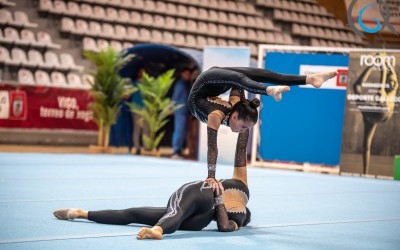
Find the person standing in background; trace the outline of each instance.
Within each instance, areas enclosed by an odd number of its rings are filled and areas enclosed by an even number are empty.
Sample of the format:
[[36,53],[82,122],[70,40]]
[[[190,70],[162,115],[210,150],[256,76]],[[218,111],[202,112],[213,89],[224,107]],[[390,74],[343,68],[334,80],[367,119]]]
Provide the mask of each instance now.
[[[131,112],[132,116],[133,126],[133,144],[135,149],[134,153],[137,155],[140,155],[141,141],[141,136],[146,130],[146,124],[144,124],[144,119],[141,123],[141,119],[140,115]],[[143,101],[142,96],[139,90],[132,94],[130,101],[141,107],[145,106],[144,105]],[[142,77],[144,72],[144,68],[140,68],[137,73],[137,75],[136,80],[133,81],[133,85],[134,87],[138,87],[138,85]]]
[[174,129],[172,137],[172,143],[173,151],[172,158],[177,159],[182,158],[182,152],[184,143],[187,133],[187,119],[189,112],[187,105],[187,100],[189,95],[190,87],[190,82],[192,74],[192,70],[188,67],[184,67],[181,72],[181,77],[176,83],[174,87],[172,97],[172,101],[174,101],[178,104],[183,104],[184,106],[174,112]]

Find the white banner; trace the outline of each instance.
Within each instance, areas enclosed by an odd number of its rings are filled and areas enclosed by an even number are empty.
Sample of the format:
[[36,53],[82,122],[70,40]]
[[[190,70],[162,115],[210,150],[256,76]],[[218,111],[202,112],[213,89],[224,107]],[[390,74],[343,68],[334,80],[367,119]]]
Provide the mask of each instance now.
[[[227,67],[250,67],[250,62],[251,50],[247,47],[205,47],[203,57],[203,71],[204,71],[214,66]],[[229,127],[221,126],[218,131],[218,163],[233,165],[234,161],[236,144],[238,133],[233,133]],[[199,132],[200,133],[199,140],[199,161],[207,162],[207,124],[201,122]],[[219,96],[226,101],[229,96],[229,92]]]

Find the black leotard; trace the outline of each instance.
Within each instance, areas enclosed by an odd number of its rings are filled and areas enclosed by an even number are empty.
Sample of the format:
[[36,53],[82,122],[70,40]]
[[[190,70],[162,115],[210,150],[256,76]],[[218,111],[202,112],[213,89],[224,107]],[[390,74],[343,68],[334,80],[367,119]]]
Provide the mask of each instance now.
[[[222,221],[215,217],[214,202],[214,196],[212,190],[205,181],[197,181],[185,184],[172,194],[169,200],[167,208],[157,207],[143,207],[120,210],[89,211],[88,215],[88,219],[99,223],[124,225],[132,223],[144,224],[153,226],[156,225],[162,227],[165,234],[169,234],[174,232],[179,229],[196,231],[201,230],[209,224],[213,219],[217,219],[219,226],[223,223],[229,223],[226,221]],[[243,222],[247,219],[246,215],[250,214],[246,210],[246,204],[249,198],[249,191],[246,185],[242,181],[234,179],[221,180],[226,192],[231,193],[230,197],[234,197],[238,205],[227,211],[229,219],[234,221],[239,227],[243,226]]]

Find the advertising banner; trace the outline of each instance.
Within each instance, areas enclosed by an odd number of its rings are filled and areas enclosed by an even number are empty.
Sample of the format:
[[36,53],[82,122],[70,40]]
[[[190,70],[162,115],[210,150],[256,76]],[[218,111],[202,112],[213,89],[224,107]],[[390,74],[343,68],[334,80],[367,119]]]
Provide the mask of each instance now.
[[66,129],[89,130],[97,130],[97,126],[94,122],[92,112],[88,107],[90,100],[89,92],[84,90],[79,90],[55,88],[42,88],[27,86],[16,87],[5,85],[0,85],[0,128],[52,129]]
[[400,53],[388,53],[384,52],[376,53],[358,52],[350,54],[349,75],[349,84],[346,95],[346,104],[342,144],[341,167],[341,171],[347,172],[391,176],[393,173],[393,166],[394,156],[400,153],[400,101],[399,86],[400,64]]
[[322,87],[318,89],[308,85],[292,86],[290,92],[283,94],[282,102],[277,102],[269,96],[261,96],[262,107],[260,113],[260,132],[259,155],[261,159],[269,161],[318,164],[330,166],[339,166],[340,160],[342,130],[347,76],[348,56],[340,54],[275,52],[266,52],[265,68],[272,71],[286,74],[305,75],[330,70],[335,70],[339,72],[338,76],[324,83]]

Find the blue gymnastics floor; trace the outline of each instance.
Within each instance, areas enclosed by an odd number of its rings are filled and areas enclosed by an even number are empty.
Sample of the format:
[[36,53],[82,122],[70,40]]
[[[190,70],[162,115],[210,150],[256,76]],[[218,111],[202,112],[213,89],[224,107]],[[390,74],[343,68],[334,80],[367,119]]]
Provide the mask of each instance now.
[[[400,182],[352,177],[333,176],[298,172],[248,168],[250,195],[249,207],[252,212],[252,220],[249,226],[233,233],[219,233],[214,222],[201,232],[179,231],[171,235],[165,235],[162,241],[148,240],[136,241],[136,234],[141,225],[118,226],[105,225],[84,221],[63,221],[55,219],[52,214],[54,209],[76,207],[89,210],[112,209],[121,209],[139,206],[165,206],[171,193],[184,183],[204,178],[206,174],[206,166],[202,163],[124,155],[37,154],[0,153],[0,249],[58,249],[62,250],[79,249],[144,249],[148,250],[153,249],[217,249],[221,250],[242,249],[299,249],[316,250],[359,249],[400,250]],[[217,178],[231,178],[233,167],[220,165],[217,170]]]

